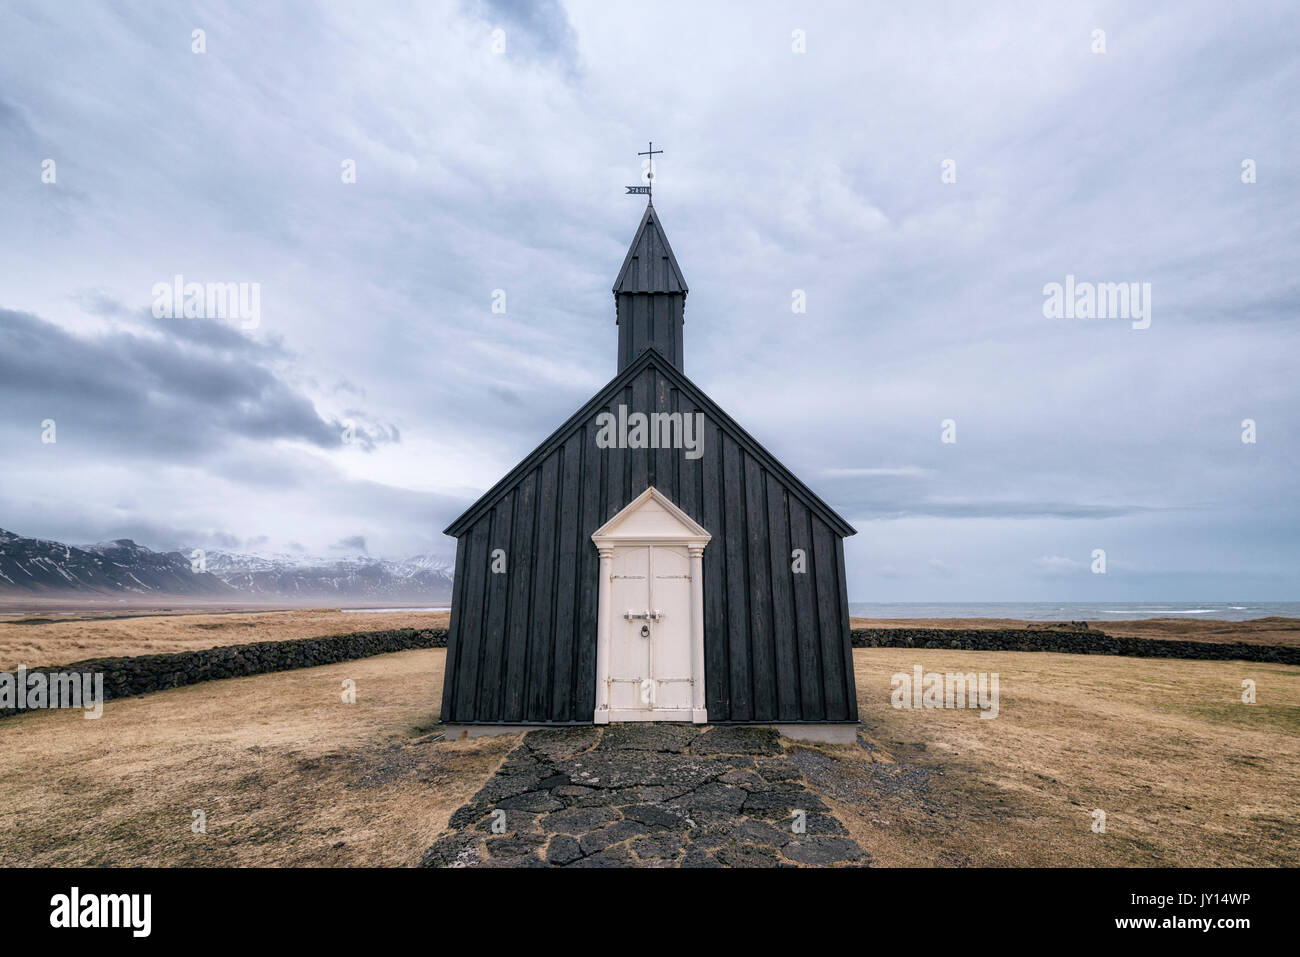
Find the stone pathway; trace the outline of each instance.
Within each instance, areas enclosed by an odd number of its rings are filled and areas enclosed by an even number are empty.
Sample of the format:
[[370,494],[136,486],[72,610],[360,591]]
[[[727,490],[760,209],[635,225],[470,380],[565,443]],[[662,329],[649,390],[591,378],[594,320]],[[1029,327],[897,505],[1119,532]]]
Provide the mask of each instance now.
[[688,724],[630,724],[531,731],[476,796],[451,817],[448,830],[423,854],[423,867],[694,867],[867,866],[869,859],[806,781],[797,764],[786,756],[779,735],[772,729],[719,726],[701,729]]

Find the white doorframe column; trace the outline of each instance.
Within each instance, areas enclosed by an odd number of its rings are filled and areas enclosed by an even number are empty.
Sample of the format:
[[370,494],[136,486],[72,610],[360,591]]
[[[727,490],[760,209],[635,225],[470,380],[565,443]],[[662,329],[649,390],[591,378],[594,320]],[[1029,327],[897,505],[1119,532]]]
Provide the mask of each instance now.
[[612,599],[612,567],[613,545],[598,546],[599,560],[598,608],[596,663],[597,681],[594,724],[609,724],[609,663],[611,632],[610,604]]
[[689,545],[690,561],[692,616],[692,723],[707,723],[705,683],[703,628],[703,582],[702,565],[703,545]]

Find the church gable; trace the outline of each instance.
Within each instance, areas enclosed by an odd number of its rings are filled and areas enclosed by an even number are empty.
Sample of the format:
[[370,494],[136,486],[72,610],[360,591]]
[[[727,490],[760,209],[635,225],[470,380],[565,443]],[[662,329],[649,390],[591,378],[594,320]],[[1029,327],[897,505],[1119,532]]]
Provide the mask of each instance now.
[[[596,452],[605,451],[597,443],[613,442],[608,451],[628,452],[643,448],[656,454],[646,461],[650,473],[680,457],[691,463],[709,456],[707,436],[714,436],[715,448],[719,445],[716,434],[720,432],[747,452],[841,536],[855,535],[855,530],[684,375],[663,357],[650,350],[617,376],[500,481],[444,530],[446,534],[459,538],[478,516],[500,499],[525,476],[556,450],[569,444],[578,431],[590,432],[590,443]],[[665,434],[678,437],[676,446],[663,444]]]

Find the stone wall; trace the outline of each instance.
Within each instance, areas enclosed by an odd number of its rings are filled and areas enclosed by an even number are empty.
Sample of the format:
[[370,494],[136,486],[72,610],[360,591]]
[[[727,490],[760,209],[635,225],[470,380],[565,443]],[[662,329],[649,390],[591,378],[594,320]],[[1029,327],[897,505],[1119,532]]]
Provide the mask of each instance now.
[[[90,659],[66,665],[28,669],[32,672],[56,673],[61,672],[104,673],[104,700],[111,700],[211,680],[310,667],[411,649],[446,647],[447,633],[446,629],[419,629],[408,628],[330,636],[224,646],[201,650],[127,657]],[[0,709],[0,717],[18,713],[16,708]]]
[[[112,700],[206,681],[317,666],[411,649],[446,647],[447,630],[407,628],[332,636],[225,646],[193,651],[126,657],[91,659],[60,666],[29,669],[46,673],[104,673],[104,699]],[[1207,660],[1238,660],[1300,665],[1300,648],[1234,643],[1215,643],[1111,636],[1093,629],[962,629],[889,628],[852,630],[853,647],[893,647],[990,651],[1028,651]],[[18,709],[0,709],[0,718],[16,713]]]
[[1027,651],[1206,660],[1239,660],[1300,665],[1300,648],[1240,643],[1218,643],[1112,636],[1093,629],[965,629],[881,628],[877,629],[854,629],[851,633],[853,647],[894,647],[948,649],[979,651]]

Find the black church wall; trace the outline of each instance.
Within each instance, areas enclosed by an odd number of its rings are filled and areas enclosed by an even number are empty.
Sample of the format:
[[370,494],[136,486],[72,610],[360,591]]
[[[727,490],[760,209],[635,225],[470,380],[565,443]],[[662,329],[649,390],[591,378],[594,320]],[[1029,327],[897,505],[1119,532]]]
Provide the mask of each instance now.
[[[441,720],[456,723],[591,723],[594,707],[599,560],[590,535],[651,484],[655,486],[714,536],[703,554],[706,700],[710,722],[811,722],[856,720],[842,537],[807,496],[766,463],[762,454],[651,363],[629,380],[619,394],[589,411],[575,432],[554,436],[551,446],[530,457],[530,467],[490,494],[495,500],[458,532],[457,562]],[[596,446],[598,412],[617,413],[620,402],[631,412],[705,413],[701,457],[690,460],[683,449],[601,449]],[[791,552],[798,547],[806,553],[806,573],[793,572]],[[491,571],[493,550],[504,549],[507,569],[501,574]]]

